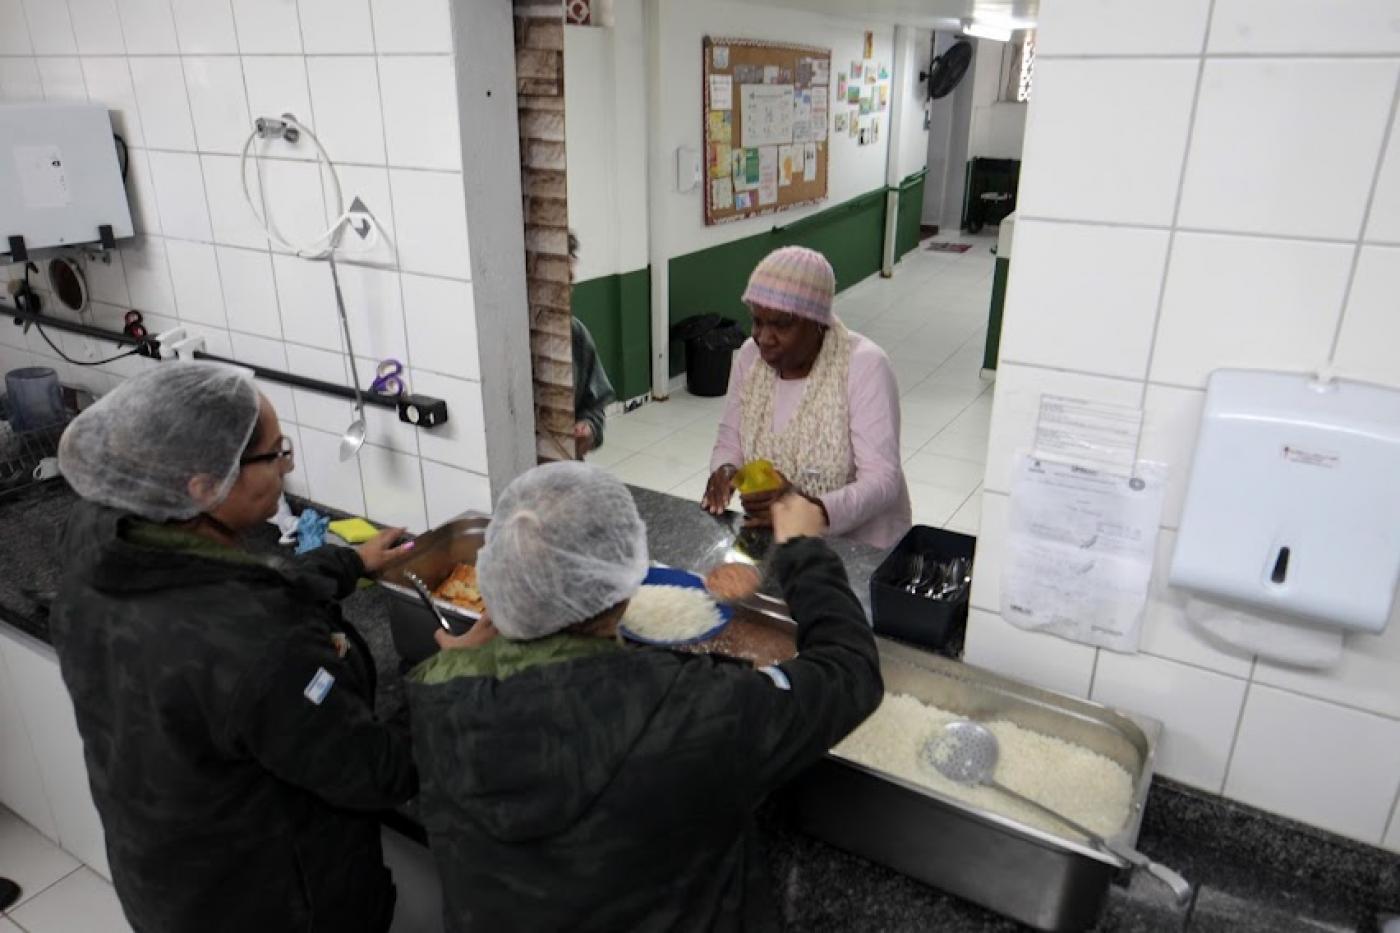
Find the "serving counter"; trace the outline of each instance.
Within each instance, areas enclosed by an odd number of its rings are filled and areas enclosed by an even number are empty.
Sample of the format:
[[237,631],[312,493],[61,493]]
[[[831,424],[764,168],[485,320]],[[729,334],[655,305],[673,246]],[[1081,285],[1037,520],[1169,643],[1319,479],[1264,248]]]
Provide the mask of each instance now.
[[[1198,886],[1194,904],[1179,910],[1156,882],[1136,876],[1129,884],[1111,886],[1097,931],[1218,930],[1222,931],[1375,930],[1380,912],[1400,912],[1400,858],[1159,778],[1153,780],[1141,818],[1138,846],[1153,858],[1174,867]],[[49,483],[0,500],[0,690],[0,801],[99,872],[106,874],[101,827],[91,803],[75,724],[48,640],[45,603],[59,587],[61,556],[58,537],[75,497],[62,483]],[[762,843],[786,924],[792,930],[855,930],[1013,931],[1025,928],[1002,916],[824,842],[797,828],[804,821],[787,812],[781,796],[761,812]],[[647,527],[653,560],[690,568],[732,533],[734,518],[715,520],[690,501],[636,488],[632,491]],[[389,634],[390,593],[368,587],[345,601],[345,614],[364,635],[379,668],[378,710],[386,718],[400,719],[405,713],[400,665]],[[872,548],[835,541],[859,596],[868,601],[868,580],[882,554]],[[255,546],[275,549],[275,531],[269,525]],[[400,887],[411,898],[432,896],[409,883]]]

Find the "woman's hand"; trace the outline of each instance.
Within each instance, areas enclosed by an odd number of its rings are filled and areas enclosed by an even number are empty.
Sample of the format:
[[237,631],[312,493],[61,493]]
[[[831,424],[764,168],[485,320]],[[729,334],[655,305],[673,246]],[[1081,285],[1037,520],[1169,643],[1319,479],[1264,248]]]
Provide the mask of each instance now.
[[828,525],[825,511],[820,503],[805,496],[793,493],[786,495],[772,504],[771,515],[775,542],[782,543],[796,537],[818,537],[824,533]]
[[481,616],[465,634],[459,636],[451,634],[439,627],[435,632],[435,640],[441,650],[455,650],[479,647],[491,641],[499,635],[487,612],[483,612]]
[[771,510],[774,504],[790,492],[793,488],[791,482],[780,472],[776,472],[782,484],[776,489],[764,492],[742,495],[741,502],[746,516],[745,527],[769,527],[772,523]]
[[392,544],[404,535],[404,528],[387,528],[382,530],[372,538],[355,548],[363,563],[367,574],[377,573],[392,561],[408,553],[414,546],[413,540],[396,547]]
[[574,438],[576,458],[582,461],[594,446],[595,439],[593,426],[588,421],[580,420],[575,423],[572,434]]
[[714,471],[709,478],[706,490],[701,503],[704,509],[714,515],[723,515],[733,495],[733,488],[732,481],[737,469],[732,464],[724,464]]

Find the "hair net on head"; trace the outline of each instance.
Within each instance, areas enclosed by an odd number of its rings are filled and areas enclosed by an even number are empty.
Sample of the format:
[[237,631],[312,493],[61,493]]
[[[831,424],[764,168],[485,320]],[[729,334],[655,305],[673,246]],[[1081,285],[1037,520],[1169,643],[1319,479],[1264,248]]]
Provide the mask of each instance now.
[[635,595],[649,567],[645,529],[631,495],[622,482],[600,469],[578,462],[562,462],[536,467],[517,478],[503,493],[485,535],[485,545],[478,558],[478,584],[496,627],[507,639],[528,640],[544,637],[591,618]]
[[[77,417],[63,433],[59,447],[59,466],[67,481],[82,497],[156,521],[188,519],[221,503],[231,489],[239,473],[239,461],[253,433],[259,413],[259,395],[251,380],[236,370],[212,363],[164,363],[120,384]],[[198,502],[190,491],[190,480],[201,473],[211,478],[212,497]]]

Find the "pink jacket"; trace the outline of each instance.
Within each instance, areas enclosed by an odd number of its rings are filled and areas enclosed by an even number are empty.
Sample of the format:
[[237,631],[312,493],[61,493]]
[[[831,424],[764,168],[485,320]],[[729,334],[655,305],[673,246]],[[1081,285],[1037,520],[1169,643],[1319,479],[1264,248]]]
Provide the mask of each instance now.
[[[851,445],[854,453],[855,481],[820,498],[830,519],[829,534],[847,537],[881,548],[891,548],[912,526],[910,498],[900,455],[900,418],[899,395],[894,373],[885,352],[870,340],[851,332],[852,351],[848,377]],[[711,472],[728,463],[738,467],[747,461],[741,439],[741,392],[752,366],[763,365],[756,345],[750,338],[739,351],[732,367],[726,402],[710,464]],[[805,380],[778,380],[771,429],[781,431],[797,409],[807,384]]]

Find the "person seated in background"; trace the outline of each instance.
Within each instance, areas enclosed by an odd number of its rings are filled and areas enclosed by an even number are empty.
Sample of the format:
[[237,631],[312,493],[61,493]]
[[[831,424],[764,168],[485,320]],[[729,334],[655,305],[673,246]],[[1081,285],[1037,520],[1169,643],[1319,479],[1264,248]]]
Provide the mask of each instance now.
[[479,586],[491,617],[460,638],[437,633],[444,650],[411,672],[408,688],[422,788],[418,804],[442,878],[448,930],[745,930],[777,928],[778,916],[755,838],[755,809],[765,795],[813,763],[875,710],[883,692],[876,645],[841,562],[819,537],[821,510],[797,496],[779,500],[770,508],[777,542],[770,565],[798,625],[796,658],[763,670],[702,655],[622,645],[616,634],[619,621],[648,570],[646,531],[626,486],[600,469],[572,461],[543,465],[517,478],[502,494],[478,560]]
[[733,496],[735,471],[749,461],[768,459],[780,474],[781,488],[741,498],[751,524],[769,525],[771,504],[792,490],[821,506],[828,534],[844,536],[881,548],[893,547],[912,525],[911,503],[901,461],[899,394],[893,370],[883,350],[864,336],[850,332],[834,314],[835,275],[828,261],[817,251],[793,246],[770,253],[754,270],[742,298],[753,316],[752,338],[739,350],[730,374],[726,404],[711,459],[711,475],[701,504],[713,514],[722,514]]
[[294,460],[273,408],[244,373],[216,364],[167,362],[127,380],[77,417],[62,435],[57,458],[64,477],[83,500],[72,509],[62,543],[67,563],[50,618],[52,639],[77,720],[92,794],[103,825],[114,887],[131,926],[142,933],[209,931],[384,933],[394,916],[395,888],[383,861],[378,812],[405,802],[416,792],[417,780],[408,735],[374,718],[375,668],[366,643],[342,617],[336,602],[404,549],[389,548],[402,529],[386,530],[356,549],[330,547],[293,560],[248,551],[242,537],[274,515]]
[[[576,423],[573,430],[577,459],[582,460],[590,452],[602,447],[606,423],[606,407],[616,399],[616,393],[598,357],[597,349],[590,332],[575,315],[571,320],[571,329]],[[578,260],[579,239],[571,229],[568,235],[570,282],[573,283]]]

